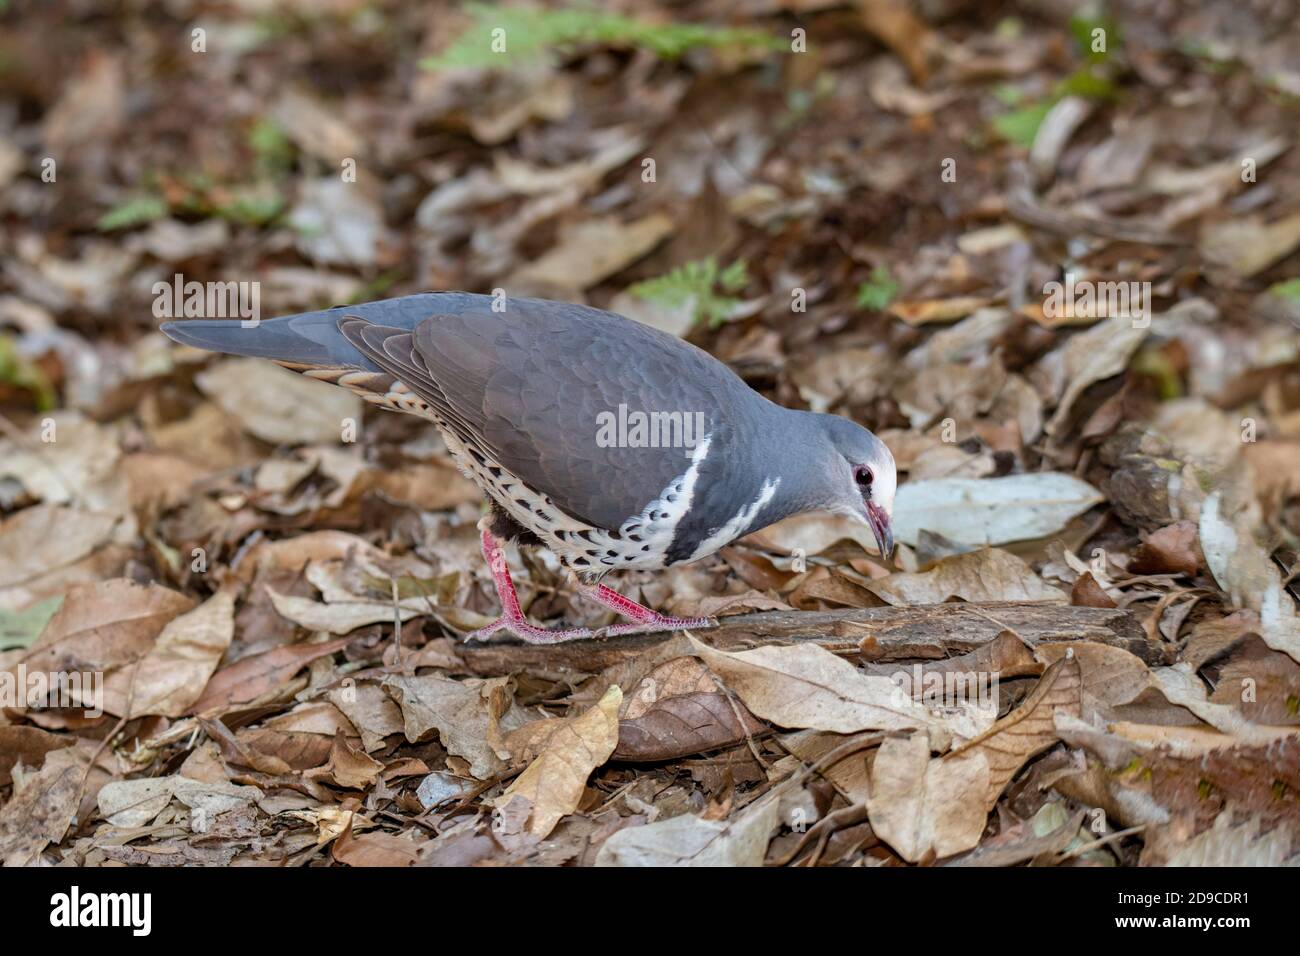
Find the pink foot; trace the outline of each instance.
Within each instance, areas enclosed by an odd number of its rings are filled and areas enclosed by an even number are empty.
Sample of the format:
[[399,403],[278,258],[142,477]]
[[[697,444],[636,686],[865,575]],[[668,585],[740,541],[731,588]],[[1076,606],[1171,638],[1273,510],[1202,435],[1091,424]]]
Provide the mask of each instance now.
[[464,641],[485,640],[503,630],[513,634],[527,643],[534,644],[557,643],[571,640],[592,637],[592,632],[586,628],[575,628],[551,630],[532,625],[524,619],[514,619],[503,615],[490,625],[472,632],[465,636]]
[[628,623],[613,625],[603,630],[604,635],[613,636],[627,634],[711,627],[717,624],[716,620],[708,618],[678,618],[665,616],[640,604],[602,584],[595,586],[585,586],[580,590],[583,595],[629,619]]
[[468,634],[463,640],[485,640],[500,631],[506,630],[528,643],[557,643],[591,636],[590,630],[585,628],[549,630],[530,624],[523,614],[504,554],[498,543],[486,527],[481,527],[481,537],[482,551],[491,571],[503,612],[500,618],[491,624]]

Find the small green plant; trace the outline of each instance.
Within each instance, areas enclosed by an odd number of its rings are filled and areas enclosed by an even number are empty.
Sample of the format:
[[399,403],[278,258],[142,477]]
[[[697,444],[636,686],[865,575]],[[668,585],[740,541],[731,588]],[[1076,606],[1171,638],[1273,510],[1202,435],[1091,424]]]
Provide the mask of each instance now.
[[43,411],[51,409],[55,406],[55,392],[47,376],[39,366],[18,351],[14,340],[9,336],[0,337],[0,384],[27,391],[33,396],[38,410]]
[[28,647],[34,642],[63,601],[63,596],[57,596],[37,603],[21,611],[0,611],[0,651],[15,648]]
[[860,284],[857,291],[857,303],[859,307],[877,311],[885,309],[893,300],[899,288],[898,282],[894,280],[886,265],[875,266],[869,279]]
[[1269,293],[1276,297],[1281,298],[1293,303],[1300,304],[1300,277],[1277,282],[1268,288]]
[[97,229],[106,232],[132,228],[165,217],[168,213],[168,205],[161,196],[154,194],[146,194],[133,197],[116,206],[97,220]]
[[[1027,147],[1032,146],[1040,126],[1053,106],[1065,97],[1074,96],[1097,101],[1117,100],[1120,90],[1109,70],[1111,53],[1120,47],[1121,39],[1116,23],[1110,17],[1079,14],[1071,20],[1068,28],[1086,64],[1054,85],[1049,95],[1040,100],[1025,103],[1023,94],[1016,88],[1004,85],[993,90],[994,97],[1012,109],[992,119],[993,129],[1006,141]],[[1095,30],[1104,30],[1104,49],[1095,49]]]
[[[1112,48],[1118,49],[1122,41],[1118,23],[1114,18],[1104,14],[1090,13],[1077,13],[1069,20],[1068,29],[1080,53],[1091,62],[1095,63],[1104,60]],[[1101,36],[1104,41],[1104,49],[1095,49],[1096,31],[1101,31]]]
[[1054,104],[1054,100],[1044,100],[1008,112],[995,117],[992,122],[995,131],[1004,139],[1010,142],[1027,147],[1031,146],[1039,128]]
[[233,223],[254,226],[265,226],[277,219],[284,210],[286,203],[277,186],[268,180],[235,187],[223,192],[214,209],[215,214]]
[[691,303],[695,321],[707,321],[709,328],[715,328],[732,319],[741,300],[735,297],[749,282],[746,260],[740,259],[720,271],[715,257],[685,263],[665,275],[634,284],[628,290],[633,296],[670,308],[680,308]]
[[248,135],[248,144],[254,155],[259,169],[268,174],[274,174],[286,171],[292,166],[296,153],[294,145],[282,128],[275,122],[266,118],[259,118],[250,129]]
[[421,61],[423,69],[461,67],[505,67],[537,61],[553,50],[561,51],[584,45],[646,49],[664,59],[676,59],[694,48],[723,47],[767,51],[785,47],[783,41],[762,31],[687,23],[654,23],[594,8],[573,7],[552,10],[474,3],[467,6],[475,22],[441,54]]

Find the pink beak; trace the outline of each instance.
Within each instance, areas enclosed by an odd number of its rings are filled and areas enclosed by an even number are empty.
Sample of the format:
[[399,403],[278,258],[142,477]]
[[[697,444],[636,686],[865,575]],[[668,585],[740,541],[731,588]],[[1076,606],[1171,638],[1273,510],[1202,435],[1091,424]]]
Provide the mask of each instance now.
[[894,550],[894,541],[888,513],[883,509],[870,502],[866,503],[867,518],[881,553],[881,557],[887,560],[891,558]]

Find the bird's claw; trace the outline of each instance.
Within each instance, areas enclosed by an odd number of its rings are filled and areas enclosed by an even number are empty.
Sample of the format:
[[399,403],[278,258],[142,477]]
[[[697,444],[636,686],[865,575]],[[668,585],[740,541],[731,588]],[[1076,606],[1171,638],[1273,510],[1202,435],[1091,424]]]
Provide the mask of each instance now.
[[559,643],[594,636],[589,628],[571,628],[551,630],[533,625],[525,620],[502,616],[491,624],[467,634],[462,640],[467,641],[484,641],[503,630],[512,634],[529,644],[544,644]]
[[607,626],[596,631],[586,628],[564,628],[551,630],[534,625],[524,620],[502,616],[491,624],[465,635],[463,641],[485,641],[501,631],[507,631],[528,644],[546,644],[559,643],[580,639],[619,636],[716,627],[718,623],[717,618],[677,618],[658,615],[656,620],[629,622]]
[[600,630],[597,636],[615,636],[716,627],[719,622],[714,618],[676,618],[659,615],[658,619],[644,622],[636,621],[612,625]]

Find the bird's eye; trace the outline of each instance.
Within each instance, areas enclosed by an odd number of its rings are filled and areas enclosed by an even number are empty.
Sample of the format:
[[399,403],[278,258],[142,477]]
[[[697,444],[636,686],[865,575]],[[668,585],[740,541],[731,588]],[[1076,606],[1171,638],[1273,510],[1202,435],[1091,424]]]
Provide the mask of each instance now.
[[869,491],[871,487],[873,479],[873,473],[869,467],[860,465],[855,467],[854,472],[854,478],[859,487],[865,491]]

